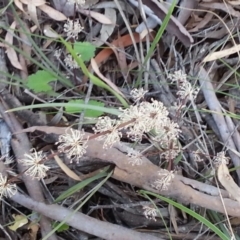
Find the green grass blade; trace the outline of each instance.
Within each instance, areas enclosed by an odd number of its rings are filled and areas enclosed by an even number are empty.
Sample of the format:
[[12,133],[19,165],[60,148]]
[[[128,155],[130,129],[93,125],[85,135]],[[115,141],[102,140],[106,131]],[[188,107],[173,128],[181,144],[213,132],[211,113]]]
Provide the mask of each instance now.
[[[176,0],[174,0],[166,16],[163,21],[161,26],[157,33],[146,56],[144,59],[143,66],[145,66],[147,62],[152,55],[154,51],[155,50],[157,45],[163,34],[169,22],[174,9],[176,5]],[[144,67],[143,67],[138,76],[138,79],[136,85],[139,86],[141,81],[141,77],[144,70]]]
[[11,112],[23,110],[38,108],[56,107],[66,107],[66,106],[84,109],[89,109],[93,110],[107,113],[111,114],[116,115],[118,116],[121,112],[118,110],[113,108],[109,108],[100,106],[86,104],[74,103],[46,103],[42,104],[37,104],[33,105],[23,106],[16,108],[11,109],[6,111],[7,112]]
[[170,20],[172,14],[176,5],[176,0],[174,0],[170,7],[168,12],[166,16],[163,21],[161,26],[157,33],[156,37],[155,37],[147,54],[144,60],[144,64],[143,62],[144,66],[149,59],[156,48],[156,47],[164,32],[167,27],[168,24]]
[[84,180],[78,183],[64,192],[57,198],[55,199],[54,203],[57,203],[61,201],[70,196],[76,192],[80,190],[92,182],[100,178],[104,177],[108,175],[108,171],[109,167],[105,167],[101,172],[94,176],[90,178]]

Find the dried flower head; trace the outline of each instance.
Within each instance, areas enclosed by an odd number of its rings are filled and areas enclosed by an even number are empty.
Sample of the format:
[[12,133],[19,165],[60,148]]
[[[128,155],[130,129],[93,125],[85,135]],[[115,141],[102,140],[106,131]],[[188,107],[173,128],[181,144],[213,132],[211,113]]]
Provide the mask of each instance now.
[[70,134],[68,131],[69,129],[67,129],[65,134],[59,136],[58,141],[56,144],[59,144],[58,149],[60,151],[66,154],[69,159],[71,159],[71,161],[76,160],[74,161],[79,162],[80,159],[86,152],[88,138],[85,138],[85,134],[84,131],[75,130],[71,128],[70,129]]
[[100,140],[104,140],[104,143],[103,148],[107,148],[112,147],[113,144],[119,142],[122,136],[122,133],[118,130],[120,130],[119,128],[118,121],[107,116],[102,117],[98,118],[98,120],[93,129],[95,133],[105,133],[97,138]]
[[10,183],[8,183],[7,176],[3,176],[1,172],[0,175],[0,200],[3,197],[11,197],[16,194],[17,190],[17,188],[16,184]]
[[67,54],[65,58],[64,57],[64,61],[67,67],[69,67],[69,69],[75,69],[79,68],[79,65],[78,64],[72,56],[73,55]]
[[178,146],[174,147],[174,145],[171,149],[170,147],[164,150],[162,154],[161,152],[161,157],[165,158],[166,160],[167,161],[174,160],[179,154],[181,150]]
[[45,165],[43,160],[45,156],[44,155],[42,151],[37,152],[35,148],[34,148],[29,151],[32,153],[28,154],[24,154],[25,158],[20,160],[21,161],[23,165],[27,167],[25,174],[37,179],[40,180],[40,179],[45,177],[46,176],[46,172],[51,168]]
[[133,141],[141,141],[144,134],[148,133],[153,130],[155,130],[156,136],[156,140],[161,142],[162,146],[169,146],[171,142],[176,142],[180,131],[179,127],[177,123],[172,122],[168,116],[169,113],[165,106],[161,102],[152,99],[151,102],[141,102],[130,106],[126,109],[120,109],[121,113],[119,116],[119,120],[112,119],[109,117],[100,117],[97,122],[93,130],[97,133],[101,133],[98,139],[105,139],[104,148],[112,146],[114,142],[119,142],[122,135],[120,131],[124,130],[129,138]]
[[5,161],[4,162],[5,165],[8,165],[14,163],[14,158],[12,157],[6,157]]
[[156,180],[152,185],[152,187],[158,190],[167,190],[171,182],[174,177],[174,173],[173,171],[169,171],[165,169],[160,169],[162,170],[158,172],[158,175],[162,176],[161,177],[161,178]]
[[55,58],[60,59],[62,53],[62,49],[56,49],[54,52],[54,57],[57,57]]
[[217,153],[217,155],[218,156],[214,157],[213,161],[216,167],[217,167],[221,164],[223,164],[227,165],[229,162],[229,158],[225,156],[225,152],[222,151],[222,152]]
[[138,104],[133,106],[132,104],[129,108],[122,110],[121,108],[122,114],[119,115],[120,121],[123,124],[128,123],[125,127],[126,131],[127,129],[127,134],[129,138],[133,141],[139,141],[141,140],[144,133],[147,132],[148,132],[148,126],[147,121],[148,119],[146,113],[141,109],[142,103]]
[[78,38],[78,34],[84,29],[81,25],[78,19],[75,20],[75,21],[68,19],[67,18],[67,22],[64,25],[64,30],[67,34],[68,39],[69,38],[73,38],[76,39]]
[[135,102],[139,102],[142,98],[143,100],[144,96],[148,91],[143,89],[143,88],[138,89],[134,88],[136,89],[131,90],[130,94],[132,97],[134,101]]
[[131,148],[129,148],[127,154],[127,155],[130,159],[130,161],[129,161],[132,165],[133,166],[137,165],[141,165],[143,161],[143,156],[140,152],[135,150]]
[[147,219],[152,219],[150,220],[156,221],[157,211],[157,209],[153,207],[147,206],[143,206],[144,212],[143,212],[145,216]]
[[169,74],[169,78],[172,80],[172,83],[176,82],[178,85],[179,89],[177,93],[180,99],[185,100],[194,100],[196,97],[199,91],[199,88],[197,87],[193,87],[191,83],[187,80],[187,75],[181,70],[177,70],[179,71],[175,71],[173,74]]
[[141,140],[144,133],[147,133],[154,129],[156,132],[157,136],[161,136],[159,138],[163,139],[162,142],[172,139],[176,140],[180,131],[178,124],[171,121],[168,116],[169,113],[165,106],[161,102],[154,100],[150,102],[142,102],[134,106],[130,106],[128,109],[122,110],[122,114],[119,117],[122,123],[130,122],[125,128],[129,137],[133,140]]
[[192,152],[192,154],[194,161],[199,162],[203,162],[203,158],[201,158],[202,154],[203,153],[199,150],[201,149],[197,149],[197,150]]

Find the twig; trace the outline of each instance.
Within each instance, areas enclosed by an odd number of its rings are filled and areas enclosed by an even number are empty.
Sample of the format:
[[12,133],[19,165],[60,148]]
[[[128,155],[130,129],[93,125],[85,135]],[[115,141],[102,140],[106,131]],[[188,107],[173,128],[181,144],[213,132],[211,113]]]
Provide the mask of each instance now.
[[[14,137],[11,142],[11,145],[15,155],[18,163],[18,167],[20,172],[24,172],[27,168],[18,160],[20,159],[24,159],[24,155],[25,153],[29,153],[31,148],[31,145],[26,134],[25,133],[21,133]],[[24,182],[30,196],[37,201],[42,202],[44,202],[44,197],[42,193],[41,187],[38,181],[31,178],[30,176],[23,174],[22,178]],[[9,127],[12,134],[17,131],[21,131],[22,127],[14,115],[14,114],[10,113],[6,114],[5,112],[8,108],[7,104],[5,102],[1,96],[0,109],[0,114],[3,118]],[[41,226],[41,230],[42,236],[44,236],[49,232],[52,230],[50,221],[44,216],[42,216],[40,222]],[[48,239],[51,240],[57,240],[57,238],[55,234],[54,234]]]
[[223,114],[221,106],[217,98],[213,87],[211,82],[212,82],[208,75],[207,71],[202,67],[200,67],[199,74],[199,81],[201,85],[201,89],[203,92],[206,101],[209,108],[212,112],[212,115],[220,132],[221,137],[228,150],[228,152],[232,160],[234,165],[237,169],[236,170],[238,176],[238,180],[240,183],[240,168],[238,168],[240,165],[240,160],[238,156],[233,152],[237,150],[235,146],[234,142],[231,136],[231,133],[229,129]]
[[[142,164],[132,167],[130,158],[125,154],[118,150],[119,147],[116,143],[111,149],[103,149],[103,142],[90,137],[94,134],[85,133],[89,140],[86,154],[89,158],[89,160],[98,159],[106,163],[112,163],[116,166],[112,177],[118,180],[159,194],[179,200],[184,203],[191,203],[206,208],[223,213],[225,213],[220,197],[220,194],[223,198],[224,204],[227,210],[227,213],[232,216],[240,216],[240,212],[239,203],[231,199],[227,191],[218,188],[213,186],[180,176],[175,174],[167,190],[158,190],[153,187],[153,182],[162,177],[158,174],[162,169],[152,163],[146,158],[142,156]],[[66,133],[67,128],[40,126],[36,126],[23,130],[26,132],[41,131],[49,134],[53,133],[58,134],[62,134]]]
[[19,193],[18,193],[11,198],[11,199],[21,205],[34,211],[41,213],[41,214],[50,218],[61,222],[64,221],[69,225],[77,229],[85,232],[99,237],[103,239],[116,240],[130,240],[134,239],[143,240],[164,240],[160,238],[153,236],[149,234],[142,233],[135,231],[113,224],[101,221],[91,217],[79,212],[74,213],[71,211],[65,208],[55,204],[47,205],[41,202],[34,201],[34,200]]

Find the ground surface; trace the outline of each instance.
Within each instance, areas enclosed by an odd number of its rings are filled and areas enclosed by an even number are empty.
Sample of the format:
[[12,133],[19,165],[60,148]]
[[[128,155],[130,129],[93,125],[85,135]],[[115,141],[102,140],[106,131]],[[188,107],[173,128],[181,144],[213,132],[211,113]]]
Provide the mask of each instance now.
[[1,160],[0,164],[1,228],[0,235],[2,239],[195,239],[239,239],[240,193],[239,189],[240,177],[239,93],[239,33],[240,1],[226,0],[189,0],[173,1],[141,0],[120,0],[52,1],[13,0],[15,1],[1,1],[0,82],[0,132]]

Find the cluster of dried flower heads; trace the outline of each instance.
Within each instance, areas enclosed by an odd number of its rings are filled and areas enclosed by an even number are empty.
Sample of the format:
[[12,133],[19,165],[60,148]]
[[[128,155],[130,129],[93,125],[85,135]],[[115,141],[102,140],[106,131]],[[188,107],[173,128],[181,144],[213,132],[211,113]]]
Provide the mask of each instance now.
[[[153,99],[150,102],[144,101],[144,95],[148,92],[142,89],[132,89],[131,94],[134,104],[126,109],[120,109],[121,113],[117,119],[113,119],[108,116],[99,117],[93,129],[95,133],[101,135],[96,139],[103,140],[103,148],[109,148],[120,141],[124,132],[130,140],[140,142],[143,137],[147,137],[156,142],[165,150],[162,154],[166,160],[173,159],[179,154],[180,150],[178,143],[178,138],[180,133],[180,129],[177,123],[173,122],[169,117],[169,113],[163,103]],[[64,134],[60,135],[57,143],[59,151],[65,153],[68,158],[77,162],[81,159],[82,156],[86,153],[88,138],[84,131],[80,131],[69,128]],[[42,151],[37,152],[36,149],[32,149],[30,154],[25,154],[25,159],[20,160],[27,169],[25,173],[33,178],[38,179],[44,178],[50,168],[44,162],[45,157]],[[184,100],[188,99],[193,100],[196,96],[198,89],[193,89],[191,85],[187,80],[186,76],[182,71],[178,71],[169,76],[172,82],[177,82],[179,88],[178,95],[180,99]],[[174,172],[163,169],[158,173],[159,178],[153,182],[152,187],[158,190],[167,190],[174,176]],[[17,192],[16,184],[8,183],[7,178],[0,174],[0,196],[10,197]],[[69,38],[77,38],[78,34],[82,29],[78,21],[68,20],[64,26],[64,30]],[[129,163],[133,166],[142,164],[143,153],[129,147],[127,154],[129,158]],[[144,215],[148,218],[156,221],[157,209],[146,206],[144,208]],[[70,68],[75,68],[77,65],[69,54],[65,63]],[[216,157],[216,162],[219,159],[226,159],[223,152]],[[81,4],[85,1],[73,1],[78,4]],[[61,53],[55,53],[60,56]]]

